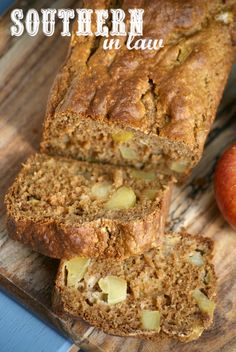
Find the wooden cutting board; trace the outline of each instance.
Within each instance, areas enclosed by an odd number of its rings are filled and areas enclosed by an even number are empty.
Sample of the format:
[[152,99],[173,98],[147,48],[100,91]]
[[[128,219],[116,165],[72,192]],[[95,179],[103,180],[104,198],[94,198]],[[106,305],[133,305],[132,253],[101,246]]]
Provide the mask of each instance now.
[[[19,38],[11,38],[9,32],[10,25],[9,12],[0,20],[0,188],[0,286],[31,310],[63,331],[73,339],[77,345],[88,351],[153,352],[158,350],[162,352],[231,352],[236,351],[236,233],[225,223],[216,206],[213,193],[212,180],[215,163],[224,148],[236,139],[236,66],[219,110],[218,116],[207,142],[203,158],[190,179],[184,186],[175,189],[170,214],[170,226],[174,231],[184,227],[193,234],[201,233],[215,240],[215,262],[218,279],[218,304],[213,327],[197,341],[188,344],[184,344],[174,341],[162,343],[147,342],[132,338],[120,338],[107,335],[80,320],[61,319],[51,311],[50,297],[58,262],[42,256],[9,239],[5,224],[5,210],[3,204],[4,194],[19,170],[21,165],[31,153],[38,149],[47,97],[55,74],[65,57],[69,39],[60,37],[60,23],[56,27],[56,33],[53,37],[37,36],[33,38],[25,35]],[[78,6],[77,1],[67,0],[50,1],[52,8],[65,8]],[[48,7],[48,1],[33,0],[27,3],[30,8]],[[20,1],[14,6],[24,8],[26,2]]]

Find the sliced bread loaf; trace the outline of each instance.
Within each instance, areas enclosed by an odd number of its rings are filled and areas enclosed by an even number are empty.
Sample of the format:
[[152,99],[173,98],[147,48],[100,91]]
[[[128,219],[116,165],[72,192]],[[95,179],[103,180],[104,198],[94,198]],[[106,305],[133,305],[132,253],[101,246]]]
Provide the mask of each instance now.
[[81,317],[93,325],[102,329],[108,333],[124,336],[134,336],[146,338],[159,338],[174,337],[186,342],[198,338],[202,333],[204,329],[209,327],[212,322],[215,305],[216,280],[213,266],[211,262],[212,256],[212,240],[205,238],[183,234],[169,234],[165,236],[161,245],[146,252],[140,256],[132,257],[120,262],[116,262],[109,259],[101,260],[95,260],[78,257],[68,261],[61,261],[53,295],[53,306],[58,313],[67,314],[76,318]]
[[78,255],[93,257],[112,257],[121,258],[140,253],[156,245],[164,230],[165,222],[168,210],[172,186],[172,177],[164,174],[152,171],[137,170],[130,168],[120,168],[107,165],[91,164],[63,158],[55,158],[42,154],[36,154],[27,161],[5,198],[6,205],[9,218],[8,222],[10,235],[15,239],[30,245],[33,249],[45,255],[57,258],[68,258]]
[[[103,50],[104,38],[94,36],[80,37],[73,33],[68,59],[56,78],[49,100],[44,127],[44,136],[41,146],[43,152],[90,161],[99,161],[138,167],[151,164],[155,167],[163,159],[173,172],[180,176],[188,172],[201,158],[203,147],[216,113],[234,57],[233,44],[231,35],[234,18],[233,8],[235,1],[208,0],[207,2],[185,1],[148,1],[141,3],[144,10],[143,38],[163,38],[164,48],[158,51],[152,50],[129,50],[125,45],[127,38],[123,37],[120,41],[120,49]],[[112,1],[91,1],[85,1],[83,6],[95,9],[113,6]],[[122,8],[126,11],[134,5],[132,1],[122,1]],[[95,18],[91,21],[95,24]]]

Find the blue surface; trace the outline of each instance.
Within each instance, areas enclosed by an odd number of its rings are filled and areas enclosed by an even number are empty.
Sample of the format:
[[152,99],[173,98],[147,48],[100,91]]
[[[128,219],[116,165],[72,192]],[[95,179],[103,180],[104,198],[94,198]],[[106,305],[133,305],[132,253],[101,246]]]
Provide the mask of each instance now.
[[66,352],[71,347],[72,343],[61,336],[54,330],[30,313],[20,305],[0,291],[0,352]]
[[7,10],[8,7],[16,1],[10,0],[0,0],[0,15],[6,10]]

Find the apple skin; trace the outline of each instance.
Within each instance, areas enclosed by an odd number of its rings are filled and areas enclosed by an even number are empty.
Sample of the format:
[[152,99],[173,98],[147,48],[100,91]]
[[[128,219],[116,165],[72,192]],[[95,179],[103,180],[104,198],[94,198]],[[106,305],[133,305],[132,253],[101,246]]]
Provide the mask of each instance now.
[[228,223],[236,230],[236,142],[226,150],[221,157],[216,167],[214,178],[214,186],[216,201],[221,212]]

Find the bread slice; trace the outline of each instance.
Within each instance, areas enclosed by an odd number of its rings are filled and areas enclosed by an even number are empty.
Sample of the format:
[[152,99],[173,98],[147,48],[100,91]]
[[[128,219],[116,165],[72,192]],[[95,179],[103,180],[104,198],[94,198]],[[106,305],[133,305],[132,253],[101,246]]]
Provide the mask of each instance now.
[[[233,8],[235,1],[210,0],[206,2],[189,1],[187,7],[184,1],[146,1],[142,6],[144,13],[143,38],[163,39],[165,47],[158,51],[140,50],[128,50],[125,45],[127,37],[121,38],[121,49],[103,50],[103,38],[93,36],[79,37],[73,34],[68,59],[56,78],[49,100],[44,127],[43,140],[41,146],[42,151],[52,155],[60,155],[88,161],[100,161],[120,165],[128,165],[139,167],[152,164],[154,168],[163,159],[177,177],[186,174],[200,160],[206,139],[213,122],[230,70],[234,56],[232,33],[232,27],[235,20]],[[86,1],[83,6],[91,8],[105,8],[113,5],[111,1]],[[122,4],[125,11],[133,4],[125,0]],[[168,16],[162,15],[168,12]],[[93,18],[92,23],[97,19]]]
[[130,168],[120,168],[107,165],[92,164],[63,158],[56,158],[41,154],[36,154],[27,161],[14,183],[6,195],[5,201],[9,218],[8,225],[10,234],[13,238],[29,245],[35,250],[45,255],[57,258],[68,258],[78,255],[93,257],[111,257],[122,258],[142,252],[156,245],[164,230],[165,222],[168,211],[172,185],[172,177],[156,171],[140,171]]
[[99,260],[91,260],[83,258],[75,258],[69,261],[61,261],[55,284],[53,296],[53,308],[60,314],[66,314],[76,318],[81,317],[93,325],[111,334],[123,336],[132,336],[156,339],[160,338],[173,337],[185,342],[197,339],[205,329],[211,325],[215,306],[216,286],[216,279],[213,266],[211,262],[213,245],[211,239],[183,234],[167,234],[164,238],[161,245],[148,251],[143,254],[118,262],[109,259]]

